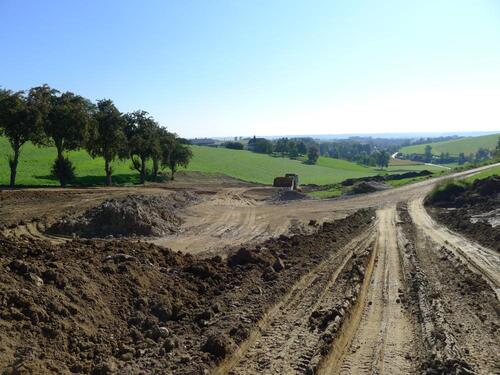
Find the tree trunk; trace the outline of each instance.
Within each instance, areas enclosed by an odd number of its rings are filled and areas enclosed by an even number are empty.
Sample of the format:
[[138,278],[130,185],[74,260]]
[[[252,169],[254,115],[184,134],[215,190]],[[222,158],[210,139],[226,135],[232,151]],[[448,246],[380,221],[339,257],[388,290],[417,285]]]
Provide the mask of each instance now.
[[153,181],[156,181],[157,179],[159,167],[159,162],[158,158],[153,158],[153,164],[152,177]]
[[171,167],[170,170],[171,168],[171,180],[174,181],[175,167]]
[[12,160],[10,162],[10,188],[13,189],[15,185],[15,181],[17,172],[17,168],[19,157],[20,152],[20,148],[16,147],[14,150],[14,156]]
[[106,180],[106,184],[107,186],[111,186],[112,184],[112,178],[110,164],[109,160],[105,159],[105,166]]
[[141,184],[145,184],[146,170],[146,162],[145,158],[141,158],[141,165],[140,178],[140,182]]

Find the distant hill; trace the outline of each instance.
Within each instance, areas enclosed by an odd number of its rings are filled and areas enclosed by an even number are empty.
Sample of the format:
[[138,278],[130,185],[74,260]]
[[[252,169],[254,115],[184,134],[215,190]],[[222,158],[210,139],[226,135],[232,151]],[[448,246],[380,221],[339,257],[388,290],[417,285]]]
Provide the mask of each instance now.
[[[452,156],[457,156],[462,152],[466,155],[476,152],[479,148],[482,148],[492,150],[496,147],[500,133],[475,137],[467,137],[443,142],[429,143],[432,148],[432,153],[435,155],[448,152]],[[417,154],[424,154],[426,144],[410,146],[401,148],[400,152],[406,154],[416,153]]]

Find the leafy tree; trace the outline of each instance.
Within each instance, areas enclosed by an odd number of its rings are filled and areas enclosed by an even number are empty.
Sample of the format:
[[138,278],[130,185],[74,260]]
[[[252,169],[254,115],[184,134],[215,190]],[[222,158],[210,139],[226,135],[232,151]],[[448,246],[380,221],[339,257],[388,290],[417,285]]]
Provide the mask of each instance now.
[[376,165],[380,167],[381,168],[388,167],[389,162],[390,158],[388,151],[384,150],[380,151],[378,151],[375,156],[375,159]]
[[158,147],[157,131],[158,125],[152,117],[145,111],[136,111],[125,115],[126,123],[125,132],[128,142],[128,151],[132,161],[132,168],[136,170],[140,173],[140,183],[144,185],[147,172],[146,163],[154,154],[157,155]]
[[[29,100],[41,113],[45,134],[54,144],[57,150],[57,161],[54,166],[58,165],[58,168],[53,168],[54,171],[60,171],[63,165],[67,166],[71,164],[69,160],[63,161],[65,159],[64,152],[78,149],[83,146],[88,133],[88,129],[93,119],[93,114],[95,107],[89,100],[70,92],[65,92],[59,95],[58,91],[46,85],[40,87],[36,87],[30,90]],[[63,187],[74,177],[74,173],[59,173],[57,177]]]
[[308,150],[308,158],[307,162],[310,164],[316,164],[317,161],[319,157],[319,150],[317,146],[313,145],[311,145]]
[[278,153],[281,153],[281,156],[284,157],[287,152],[288,154],[288,139],[286,138],[281,138],[277,140],[274,149],[274,151]]
[[235,141],[233,142],[226,142],[222,145],[225,147],[229,149],[239,150],[243,150],[244,147],[242,143],[240,142]]
[[491,155],[489,150],[483,148],[479,148],[476,153],[475,157],[475,161],[477,162],[481,162],[490,158]]
[[271,154],[273,150],[273,145],[271,144],[273,143],[268,140],[263,138],[258,138],[260,139],[256,139],[254,144],[253,145],[253,151],[257,153],[270,154]]
[[287,145],[289,157],[291,158],[295,158],[299,155],[296,142],[292,140],[290,140]]
[[174,175],[177,170],[179,166],[187,167],[193,155],[191,150],[188,145],[181,143],[178,138],[174,138],[170,145],[170,149],[163,155],[163,164],[171,170],[171,179],[174,180]]
[[426,144],[424,153],[425,161],[429,163],[432,161],[432,147],[429,145],[427,145]]
[[462,151],[460,154],[459,152],[458,163],[460,165],[464,165],[467,160],[467,158],[466,158],[464,153]]
[[164,167],[162,162],[164,155],[168,155],[172,147],[172,145],[175,140],[175,135],[169,132],[163,127],[157,127],[157,136],[152,146],[152,154],[151,156],[153,164],[152,173],[152,177],[153,181],[156,181],[159,173],[160,167]]
[[10,179],[10,186],[12,189],[15,185],[18,164],[22,146],[29,141],[36,143],[42,139],[43,135],[43,131],[40,113],[35,106],[28,102],[27,98],[23,92],[13,92],[9,90],[0,90],[0,125],[3,129],[3,133],[7,138],[14,154],[9,155]]
[[103,99],[97,102],[97,110],[93,115],[94,120],[89,130],[89,135],[86,144],[87,151],[94,158],[98,156],[103,157],[105,163],[106,185],[112,186],[112,173],[111,162],[117,158],[125,158],[127,154],[126,149],[127,138],[125,136],[124,130],[126,123],[125,118],[115,106],[112,101]]
[[496,159],[500,159],[500,138],[499,136],[496,148],[494,154]]
[[305,155],[307,152],[307,147],[305,143],[301,141],[297,143],[297,150],[298,154],[303,155]]

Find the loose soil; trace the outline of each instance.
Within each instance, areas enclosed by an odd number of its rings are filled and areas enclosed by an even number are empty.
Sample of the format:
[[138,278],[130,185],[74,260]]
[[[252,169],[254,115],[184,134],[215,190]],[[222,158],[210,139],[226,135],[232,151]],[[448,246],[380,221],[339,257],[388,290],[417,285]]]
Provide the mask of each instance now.
[[433,217],[453,230],[461,233],[485,246],[500,252],[500,177],[493,176],[488,178],[477,180],[469,186],[445,197],[439,197],[435,200],[427,202],[428,207],[432,208],[430,211]]
[[0,341],[0,367],[4,373],[106,373],[135,374],[141,372],[154,373],[175,371],[179,374],[203,373],[234,351],[249,335],[256,322],[289,291],[294,282],[367,229],[374,214],[370,211],[362,211],[342,220],[323,225],[314,235],[301,235],[271,239],[254,248],[241,249],[226,261],[219,257],[204,259],[179,253],[140,241],[73,240],[59,245],[26,237],[11,239],[0,236]]
[[[439,374],[500,373],[497,354],[500,350],[499,330],[500,254],[440,225],[427,212],[422,201],[438,179],[373,193],[332,200],[293,200],[274,203],[277,189],[237,184],[218,187],[215,180],[188,190],[181,180],[169,186],[160,184],[143,188],[63,190],[67,197],[59,198],[60,189],[2,192],[0,211],[4,225],[0,238],[0,373],[50,374],[55,373],[129,374],[150,373],[201,374],[314,373],[370,374],[377,373]],[[76,219],[107,200],[146,195],[165,203],[186,190],[195,194],[197,201],[175,209],[173,213],[181,222],[179,231],[150,242],[146,239],[70,239],[46,234],[45,229],[65,215]],[[169,245],[184,252],[168,250]],[[139,198],[141,204],[150,198]]]
[[184,191],[172,193],[167,196],[131,195],[121,199],[108,199],[96,207],[90,209],[78,217],[64,217],[48,228],[47,232],[51,234],[74,235],[85,238],[98,238],[114,236],[144,236],[155,237],[167,235],[178,231],[183,220],[176,214],[189,204],[197,201],[197,195]]

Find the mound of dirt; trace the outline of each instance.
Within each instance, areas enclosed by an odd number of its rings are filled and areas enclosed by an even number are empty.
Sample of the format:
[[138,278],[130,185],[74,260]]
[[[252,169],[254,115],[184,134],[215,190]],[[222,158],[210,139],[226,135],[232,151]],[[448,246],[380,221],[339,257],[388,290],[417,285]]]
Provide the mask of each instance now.
[[430,212],[437,220],[451,229],[461,233],[478,242],[484,246],[494,249],[500,252],[500,220],[500,177],[493,176],[488,178],[475,180],[472,184],[466,185],[450,184],[438,194],[427,200],[426,204],[431,208]]
[[85,238],[101,238],[111,236],[161,236],[176,232],[182,222],[178,214],[178,210],[197,200],[197,196],[187,192],[176,192],[166,196],[130,195],[122,199],[110,199],[87,211],[82,215],[76,218],[66,217],[53,224],[48,230],[52,234],[75,235]]
[[292,190],[280,190],[275,197],[272,198],[273,201],[279,202],[283,202],[297,200],[310,199],[307,195],[298,191]]
[[352,186],[358,183],[363,182],[381,182],[393,180],[399,180],[409,178],[414,178],[418,177],[429,176],[433,173],[427,170],[423,170],[421,171],[415,171],[398,174],[380,175],[372,176],[357,178],[353,178],[347,179],[341,182],[341,186]]
[[179,253],[140,241],[75,239],[59,245],[24,237],[13,240],[0,235],[0,373],[72,374],[155,374],[160,373],[205,374],[249,336],[251,330],[267,309],[281,299],[299,278],[324,259],[344,246],[354,236],[366,230],[373,217],[373,211],[364,210],[336,222],[324,224],[314,235],[281,236],[241,252],[231,265],[217,256],[209,259]]
[[363,181],[361,182],[355,183],[351,189],[346,193],[349,194],[361,194],[374,192],[388,189],[391,187],[390,186],[384,183],[379,182],[375,181]]
[[392,180],[399,180],[409,178],[414,178],[418,177],[429,176],[433,173],[428,170],[421,170],[423,171],[415,172],[417,171],[403,173],[401,174],[393,174],[385,176],[385,181]]

